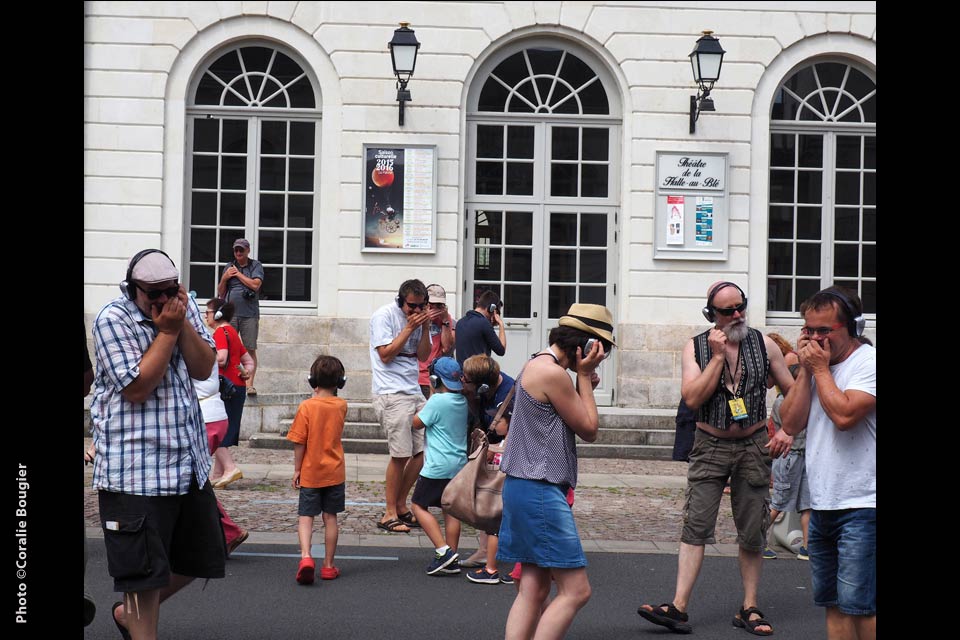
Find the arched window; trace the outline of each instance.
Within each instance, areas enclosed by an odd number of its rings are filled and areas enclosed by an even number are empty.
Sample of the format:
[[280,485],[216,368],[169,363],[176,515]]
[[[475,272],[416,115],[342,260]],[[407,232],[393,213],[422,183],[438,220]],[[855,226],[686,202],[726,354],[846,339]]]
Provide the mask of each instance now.
[[858,292],[868,317],[876,317],[876,82],[866,73],[845,62],[825,61],[805,65],[781,84],[775,95],[771,115],[768,262],[768,316],[794,317],[802,301],[823,288],[835,283]]
[[[484,289],[501,295],[508,342],[512,345],[500,365],[504,370],[521,370],[524,354],[540,350],[547,335],[573,302],[596,303],[616,309],[617,239],[621,134],[619,95],[615,81],[597,55],[572,41],[546,38],[517,41],[496,52],[481,65],[468,95],[467,183],[465,187],[465,227],[466,309]],[[604,382],[596,391],[601,402],[612,402],[612,376],[601,375]]]
[[214,297],[222,269],[233,259],[232,246],[235,239],[243,236],[251,242],[251,256],[263,263],[265,276],[260,295],[268,306],[301,306],[314,301],[316,244],[315,213],[318,198],[319,96],[305,66],[294,59],[294,54],[272,45],[236,45],[214,57],[195,78],[187,110],[188,170],[188,200],[186,204],[189,233],[190,286],[202,298]]

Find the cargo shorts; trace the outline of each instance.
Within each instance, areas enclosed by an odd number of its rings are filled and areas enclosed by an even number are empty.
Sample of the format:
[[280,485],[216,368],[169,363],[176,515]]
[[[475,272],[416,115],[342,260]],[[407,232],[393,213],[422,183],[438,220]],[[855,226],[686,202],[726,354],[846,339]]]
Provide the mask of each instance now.
[[731,501],[734,520],[738,531],[737,544],[746,551],[760,552],[764,549],[770,517],[770,496],[769,489],[772,461],[765,446],[769,440],[766,429],[760,428],[750,436],[740,439],[720,439],[697,429],[690,456],[681,541],[687,544],[698,546],[715,543],[715,528],[724,487],[729,477],[731,489]]
[[424,429],[413,429],[412,422],[414,417],[423,407],[426,403],[425,399],[420,393],[413,394],[392,393],[373,396],[372,403],[375,414],[387,438],[390,457],[405,458],[417,455],[424,451]]

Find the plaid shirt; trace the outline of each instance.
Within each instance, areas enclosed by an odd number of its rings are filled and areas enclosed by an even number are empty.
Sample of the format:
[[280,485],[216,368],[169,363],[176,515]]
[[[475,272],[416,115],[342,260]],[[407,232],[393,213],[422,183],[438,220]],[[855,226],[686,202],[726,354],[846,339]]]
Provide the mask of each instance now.
[[[95,489],[145,496],[165,496],[187,494],[193,476],[201,488],[207,481],[210,465],[205,426],[194,387],[179,345],[174,348],[170,363],[161,382],[143,404],[132,403],[123,397],[122,391],[139,376],[141,359],[159,333],[151,318],[144,316],[134,302],[121,296],[107,304],[99,313],[93,329],[96,366],[94,394],[91,405],[92,430],[96,452],[94,463],[93,485]],[[191,298],[186,315],[196,331],[213,348],[215,344],[203,324],[197,304]]]

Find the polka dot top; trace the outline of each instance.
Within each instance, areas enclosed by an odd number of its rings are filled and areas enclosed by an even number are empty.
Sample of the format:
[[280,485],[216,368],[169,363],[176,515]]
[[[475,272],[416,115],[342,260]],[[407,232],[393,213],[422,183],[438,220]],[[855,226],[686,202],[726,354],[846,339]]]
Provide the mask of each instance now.
[[521,383],[522,374],[515,380],[517,388],[507,441],[501,464],[501,470],[513,477],[534,480],[542,480],[571,488],[577,485],[577,460],[575,434],[564,422],[551,404],[538,401],[527,393]]

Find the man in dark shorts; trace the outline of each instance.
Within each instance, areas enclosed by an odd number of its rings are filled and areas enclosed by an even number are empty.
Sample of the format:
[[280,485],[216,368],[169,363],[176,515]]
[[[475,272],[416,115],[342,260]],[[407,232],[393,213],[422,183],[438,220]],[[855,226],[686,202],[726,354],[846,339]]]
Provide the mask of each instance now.
[[123,295],[108,303],[97,316],[93,330],[96,371],[91,417],[95,451],[93,485],[99,492],[99,508],[110,575],[114,578],[114,590],[124,593],[124,600],[113,605],[113,619],[124,637],[153,638],[157,635],[160,603],[196,578],[223,578],[226,550],[213,490],[208,481],[210,464],[204,423],[191,379],[208,376],[214,361],[214,343],[204,327],[198,308],[178,281],[179,273],[167,254],[151,248],[132,257],[122,287]]
[[262,263],[250,257],[250,242],[244,238],[237,238],[233,244],[234,261],[224,267],[218,287],[218,297],[235,305],[235,313],[231,323],[240,335],[245,347],[254,361],[254,371],[246,382],[248,396],[257,396],[254,381],[259,363],[257,356],[257,342],[259,330],[260,310],[259,306],[260,290],[264,280],[264,271]]

